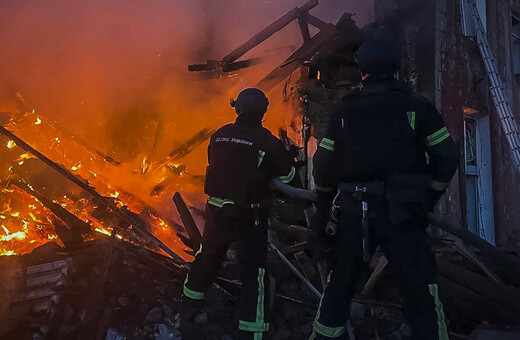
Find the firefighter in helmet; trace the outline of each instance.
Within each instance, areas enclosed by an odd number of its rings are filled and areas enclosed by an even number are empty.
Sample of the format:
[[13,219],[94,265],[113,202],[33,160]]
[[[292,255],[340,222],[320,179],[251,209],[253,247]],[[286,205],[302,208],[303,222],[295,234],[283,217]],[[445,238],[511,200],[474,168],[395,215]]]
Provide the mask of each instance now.
[[[205,292],[213,282],[232,242],[236,242],[237,258],[239,263],[242,286],[242,294],[239,309],[239,327],[240,339],[264,339],[263,334],[269,330],[270,306],[267,294],[269,287],[269,280],[266,273],[267,239],[267,205],[271,196],[267,185],[272,179],[277,177],[284,183],[290,183],[295,176],[294,161],[280,140],[261,125],[269,103],[261,89],[248,88],[240,92],[236,100],[231,100],[231,105],[238,115],[234,123],[223,126],[212,135],[208,149],[208,164],[204,191],[209,197],[206,206],[206,223],[202,243],[184,283],[184,304],[189,306],[204,298]],[[182,334],[188,338],[190,334]]]
[[[459,157],[457,147],[444,124],[442,117],[428,100],[411,92],[406,85],[394,77],[400,65],[400,45],[390,38],[372,34],[365,38],[358,51],[358,59],[362,73],[366,76],[362,89],[345,98],[342,104],[332,117],[325,137],[321,140],[314,158],[314,178],[318,192],[318,210],[315,221],[323,220],[325,215],[337,229],[332,228],[331,234],[335,232],[330,260],[331,271],[314,323],[310,339],[347,339],[345,328],[348,306],[353,296],[356,283],[378,244],[390,263],[406,304],[406,314],[412,328],[412,340],[433,340],[448,339],[446,324],[436,282],[436,268],[427,233],[427,213],[433,210],[438,200],[448,187],[458,165]],[[313,223],[314,242],[320,242],[324,237],[324,223]]]

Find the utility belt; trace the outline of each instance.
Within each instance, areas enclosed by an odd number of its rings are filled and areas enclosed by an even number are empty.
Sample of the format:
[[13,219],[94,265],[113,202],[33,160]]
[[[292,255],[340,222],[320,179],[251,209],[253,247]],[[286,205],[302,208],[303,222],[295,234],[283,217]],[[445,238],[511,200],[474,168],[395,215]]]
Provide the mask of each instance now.
[[362,233],[363,257],[365,262],[369,261],[371,257],[370,236],[368,218],[369,205],[368,203],[373,197],[382,196],[385,192],[385,185],[383,181],[377,180],[373,180],[375,181],[363,182],[340,183],[338,186],[338,193],[333,202],[330,219],[325,228],[325,232],[330,235],[334,235],[337,230],[337,213],[340,207],[337,201],[342,194],[346,194],[350,195],[359,202],[362,214]]
[[207,202],[209,204],[221,208],[226,205],[232,205],[239,208],[244,209],[269,209],[272,205],[272,199],[267,199],[252,203],[241,203],[228,199],[224,199],[212,196],[210,196]]
[[272,199],[267,199],[261,200],[257,202],[251,203],[242,203],[227,199],[222,199],[214,196],[210,196],[207,202],[210,205],[214,206],[218,208],[222,208],[227,205],[235,207],[241,210],[245,210],[254,215],[254,221],[256,227],[260,224],[260,218],[261,214],[272,206]]

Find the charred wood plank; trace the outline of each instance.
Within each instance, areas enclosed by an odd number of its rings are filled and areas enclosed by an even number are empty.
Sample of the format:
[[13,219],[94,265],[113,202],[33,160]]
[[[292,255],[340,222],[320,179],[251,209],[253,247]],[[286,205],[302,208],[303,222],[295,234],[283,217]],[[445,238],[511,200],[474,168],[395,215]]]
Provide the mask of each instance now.
[[172,150],[167,157],[155,165],[155,170],[151,172],[153,172],[158,170],[170,162],[180,160],[191,152],[198,146],[208,139],[212,135],[215,130],[210,128],[204,128],[198,132],[185,142]]
[[303,251],[309,248],[309,243],[306,241],[302,242],[300,242],[290,246],[287,246],[281,249],[281,252],[286,256]]
[[320,278],[319,274],[315,269],[312,263],[312,260],[308,258],[304,251],[300,251],[302,252],[295,253],[294,256],[306,278],[313,284],[313,286],[317,287],[322,290],[324,289],[324,286],[321,286],[322,282]]
[[439,273],[448,279],[476,292],[480,295],[507,309],[520,315],[520,290],[493,280],[454,264],[441,258],[438,258],[439,269]]
[[304,42],[310,40],[311,38],[308,23],[308,15],[310,15],[306,12],[303,13],[302,12],[298,18],[298,22],[302,36]]
[[442,276],[438,276],[441,298],[446,307],[447,316],[452,319],[454,314],[458,317],[463,313],[464,322],[473,321],[475,326],[485,320],[492,323],[505,324],[518,324],[518,314],[492,301],[461,284],[452,281]]
[[194,250],[198,249],[202,241],[202,236],[182,196],[179,192],[175,192],[172,199],[175,205],[189,237],[192,244]]
[[323,29],[330,24],[310,14],[308,14],[307,19],[308,23],[313,26],[319,29]]
[[362,296],[365,296],[373,287],[377,281],[377,280],[381,275],[383,271],[386,267],[388,263],[386,256],[381,256],[378,260],[377,264],[371,275],[369,279],[366,283],[361,293]]
[[475,247],[487,256],[507,267],[507,270],[502,272],[502,279],[509,281],[519,288],[520,286],[520,265],[494,246],[460,226],[439,216],[433,214],[429,214],[428,217],[430,224],[447,232],[461,239],[464,243]]
[[75,215],[71,213],[60,205],[54,202],[50,199],[46,197],[36,190],[34,188],[32,189],[25,185],[22,185],[22,183],[14,183],[16,186],[25,191],[29,194],[35,197],[46,207],[55,215],[68,225],[71,229],[71,231],[76,232],[81,234],[88,233],[92,227],[87,223],[80,219]]
[[462,255],[471,261],[478,267],[488,276],[496,282],[501,281],[499,277],[485,264],[481,261],[475,253],[464,244],[461,239],[456,239],[453,244],[454,248]]

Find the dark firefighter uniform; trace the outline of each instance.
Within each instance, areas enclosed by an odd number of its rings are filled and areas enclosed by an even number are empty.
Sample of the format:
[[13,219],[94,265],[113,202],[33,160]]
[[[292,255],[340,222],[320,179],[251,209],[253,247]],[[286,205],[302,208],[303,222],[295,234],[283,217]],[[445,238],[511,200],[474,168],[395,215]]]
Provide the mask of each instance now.
[[[270,309],[266,295],[269,281],[265,270],[267,251],[267,212],[264,206],[271,196],[268,189],[268,182],[277,176],[285,183],[291,182],[295,174],[292,160],[281,141],[262,126],[262,118],[268,103],[263,93],[256,89],[246,89],[239,94],[235,108],[239,114],[235,122],[222,127],[212,135],[208,149],[209,164],[206,175],[205,192],[209,197],[206,207],[206,224],[203,236],[203,241],[184,283],[184,294],[187,299],[199,300],[204,298],[204,293],[215,279],[231,242],[236,242],[237,256],[240,268],[240,277],[242,284],[242,293],[239,311],[239,329],[244,339],[263,339],[263,333],[269,330]],[[259,110],[255,102],[265,99],[265,109]]]
[[[346,338],[345,326],[348,316],[346,311],[354,292],[354,287],[361,273],[367,266],[367,252],[370,257],[378,244],[387,258],[405,299],[407,316],[412,328],[413,340],[448,339],[442,304],[439,298],[435,275],[436,267],[426,231],[426,216],[433,208],[442,194],[447,188],[458,166],[458,150],[443,122],[442,118],[431,103],[424,98],[412,94],[401,82],[389,77],[383,79],[366,81],[362,90],[348,97],[331,119],[327,134],[321,141],[314,157],[314,177],[319,196],[329,198],[321,200],[330,203],[335,196],[334,203],[338,207],[337,218],[337,227],[331,259],[331,272],[313,326],[312,339]],[[363,232],[363,209],[368,227],[368,235]],[[322,204],[318,209],[330,209]]]

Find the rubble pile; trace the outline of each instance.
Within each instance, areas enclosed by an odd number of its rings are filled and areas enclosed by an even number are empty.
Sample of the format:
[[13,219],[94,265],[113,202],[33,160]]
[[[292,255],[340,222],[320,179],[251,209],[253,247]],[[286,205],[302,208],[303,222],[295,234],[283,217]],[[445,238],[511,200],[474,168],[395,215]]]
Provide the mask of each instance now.
[[[179,312],[181,308],[182,286],[186,271],[184,266],[169,257],[113,237],[106,237],[64,248],[52,241],[24,256],[6,256],[0,258],[0,273],[3,283],[0,293],[0,339],[105,339],[109,340],[138,339],[233,339],[237,321],[236,308],[241,293],[235,250],[231,248],[216,283],[208,292],[199,312],[191,316],[190,335],[181,337]],[[520,291],[515,280],[519,278],[518,273],[507,269],[510,258],[505,255],[502,262],[495,259],[483,248],[469,246],[453,235],[444,234],[434,239],[434,248],[440,271],[439,282],[452,338],[464,338],[480,325],[495,326],[519,326]],[[357,293],[351,306],[351,323],[348,328],[356,339],[408,339],[411,332],[403,312],[401,296],[392,281],[392,270],[382,253],[376,252],[370,264],[370,269],[358,285]],[[293,273],[274,250],[269,253],[268,268],[271,275],[272,289],[269,296],[273,306],[270,337],[276,340],[305,339],[310,333],[318,299],[306,283]],[[271,243],[306,279],[317,291],[322,292],[323,270],[312,261],[307,252],[308,228],[273,220],[270,232]]]
[[[73,248],[63,248],[53,242],[35,249],[32,253],[22,256],[0,258],[1,277],[7,284],[2,286],[2,300],[0,319],[0,339],[104,339],[108,329],[112,327],[120,327],[128,332],[134,332],[129,339],[146,338],[154,338],[155,333],[159,334],[169,327],[173,328],[175,320],[174,303],[181,286],[183,273],[166,257],[117,239],[107,238],[87,242]],[[158,307],[160,311],[160,317],[154,316]],[[127,325],[135,325],[133,330],[128,329]]]

